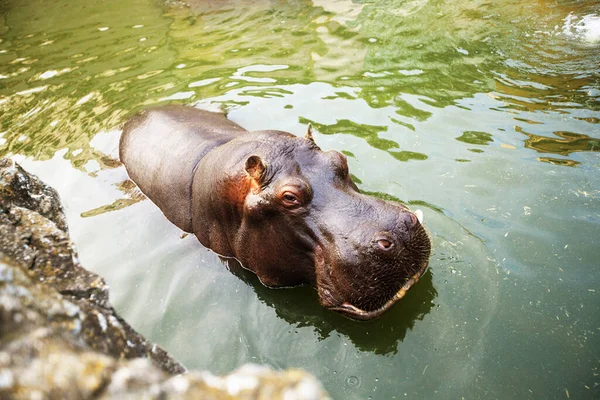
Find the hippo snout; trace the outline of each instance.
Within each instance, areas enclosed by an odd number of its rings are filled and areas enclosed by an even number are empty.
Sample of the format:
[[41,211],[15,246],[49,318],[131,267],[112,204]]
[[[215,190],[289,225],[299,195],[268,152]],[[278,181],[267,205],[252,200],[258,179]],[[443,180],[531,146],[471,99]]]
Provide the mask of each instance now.
[[[382,231],[375,234],[371,243],[374,248],[379,251],[388,252],[399,246],[403,246],[403,242],[401,238],[397,233],[388,231]],[[418,229],[417,227],[420,223],[416,215],[409,211],[401,213],[400,224],[400,230],[408,232]]]
[[431,248],[429,238],[421,222],[423,218],[421,211],[413,212],[393,206],[393,217],[379,212],[379,220],[373,217],[361,224],[357,224],[354,231],[339,242],[329,256],[325,275],[317,279],[324,290],[319,290],[321,302],[327,308],[340,312],[349,317],[356,319],[371,319],[379,316],[404,296],[406,292],[422,275],[426,271]]

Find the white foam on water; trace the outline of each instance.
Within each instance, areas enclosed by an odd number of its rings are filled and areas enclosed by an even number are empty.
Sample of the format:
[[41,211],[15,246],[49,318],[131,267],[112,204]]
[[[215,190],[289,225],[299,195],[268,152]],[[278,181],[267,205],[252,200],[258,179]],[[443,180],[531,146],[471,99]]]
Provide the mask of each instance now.
[[600,16],[595,14],[589,14],[582,17],[579,17],[571,13],[564,19],[564,24],[562,28],[562,33],[567,36],[590,44],[600,43]]

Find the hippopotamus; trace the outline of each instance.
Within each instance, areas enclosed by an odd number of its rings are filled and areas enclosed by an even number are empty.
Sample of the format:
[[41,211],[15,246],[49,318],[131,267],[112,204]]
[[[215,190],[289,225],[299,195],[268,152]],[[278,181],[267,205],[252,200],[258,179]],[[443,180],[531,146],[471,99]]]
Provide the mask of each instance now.
[[353,319],[366,320],[378,317],[400,299],[427,269],[431,248],[430,239],[422,223],[422,211],[412,212],[406,205],[369,196],[361,193],[350,177],[346,156],[336,150],[322,151],[315,142],[310,125],[304,137],[277,130],[247,131],[222,114],[180,105],[170,105],[148,109],[136,115],[125,124],[119,147],[120,158],[130,177],[145,195],[161,209],[167,219],[184,231],[195,235],[201,244],[222,256],[237,259],[243,267],[254,272],[265,286],[276,288],[309,284],[316,287],[321,305]]

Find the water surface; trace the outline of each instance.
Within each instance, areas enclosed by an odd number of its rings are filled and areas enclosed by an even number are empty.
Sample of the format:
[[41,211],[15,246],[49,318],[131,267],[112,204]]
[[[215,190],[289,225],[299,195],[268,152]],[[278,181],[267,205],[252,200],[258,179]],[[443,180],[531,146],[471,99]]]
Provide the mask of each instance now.
[[[444,398],[595,398],[600,394],[600,339],[600,7],[596,1],[446,1],[438,0],[324,1],[198,1],[162,3],[154,0],[86,2],[5,0],[0,2],[0,156],[9,155],[58,189],[66,206],[71,232],[84,265],[108,278],[113,304],[136,329],[164,347],[189,368],[206,368],[221,374],[247,362],[265,363],[278,368],[301,367],[318,376],[335,399]],[[347,153],[353,178],[363,191],[385,198],[399,199],[423,210],[434,246],[429,272],[395,307],[375,322],[357,323],[322,309],[312,288],[273,290],[263,287],[254,276],[224,262],[168,222],[151,202],[142,198],[129,183],[116,151],[122,123],[137,109],[168,102],[228,110],[230,118],[248,129],[282,129],[301,135],[310,121],[319,146]]]

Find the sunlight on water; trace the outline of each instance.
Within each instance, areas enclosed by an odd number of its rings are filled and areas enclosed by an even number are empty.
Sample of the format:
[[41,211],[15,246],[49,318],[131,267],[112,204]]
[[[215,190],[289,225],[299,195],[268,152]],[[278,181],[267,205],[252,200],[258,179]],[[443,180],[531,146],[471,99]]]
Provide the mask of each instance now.
[[600,42],[600,16],[593,14],[585,15],[580,18],[571,13],[564,19],[564,26],[561,28],[563,33],[568,36],[580,40],[585,43],[594,44]]

